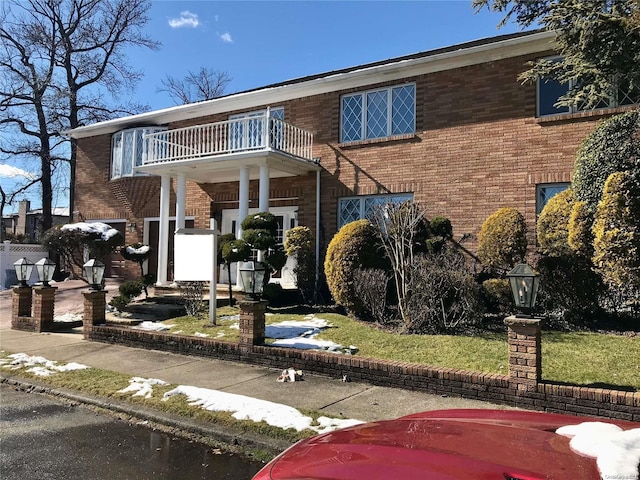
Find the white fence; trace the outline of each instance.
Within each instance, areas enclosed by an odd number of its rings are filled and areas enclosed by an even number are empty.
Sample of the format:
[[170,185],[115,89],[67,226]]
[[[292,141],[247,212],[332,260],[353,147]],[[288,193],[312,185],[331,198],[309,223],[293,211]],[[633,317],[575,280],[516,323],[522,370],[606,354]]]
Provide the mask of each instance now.
[[[24,256],[34,263],[44,257],[48,257],[48,252],[45,248],[38,244],[22,244],[0,243],[0,290],[8,289],[13,285],[17,284],[17,280],[13,264],[18,260]],[[38,281],[36,272],[34,267],[31,278],[30,283]]]

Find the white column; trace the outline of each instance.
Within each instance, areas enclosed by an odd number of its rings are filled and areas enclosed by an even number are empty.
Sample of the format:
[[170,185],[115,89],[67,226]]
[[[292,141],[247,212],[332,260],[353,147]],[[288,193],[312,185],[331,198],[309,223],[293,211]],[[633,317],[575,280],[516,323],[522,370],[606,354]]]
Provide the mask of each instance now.
[[167,284],[168,251],[169,229],[169,216],[170,204],[171,182],[171,177],[164,175],[161,178],[159,234],[158,246],[157,279],[157,285],[161,286]]
[[269,212],[269,191],[270,187],[269,182],[269,167],[266,165],[261,165],[260,168],[259,191],[259,212]]
[[177,178],[176,197],[176,229],[185,228],[185,221],[186,199],[186,179],[185,175],[179,174]]
[[249,204],[249,167],[245,166],[240,169],[239,188],[239,208],[237,225],[236,230],[236,238],[241,238],[242,231],[241,226],[242,221],[248,216]]

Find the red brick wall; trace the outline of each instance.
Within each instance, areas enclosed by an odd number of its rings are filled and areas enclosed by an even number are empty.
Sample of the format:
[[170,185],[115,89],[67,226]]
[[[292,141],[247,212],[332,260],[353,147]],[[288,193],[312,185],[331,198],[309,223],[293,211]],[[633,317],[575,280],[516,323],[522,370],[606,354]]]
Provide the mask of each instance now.
[[85,330],[88,339],[95,341],[233,361],[238,361],[278,369],[293,368],[337,378],[347,375],[354,381],[389,387],[395,387],[435,394],[463,397],[534,410],[579,415],[597,416],[627,420],[640,421],[640,392],[636,392],[555,384],[540,382],[531,390],[520,390],[517,383],[505,375],[483,373],[400,362],[395,362],[324,352],[265,346],[245,345],[217,340],[162,333],[152,333],[120,327],[102,326],[88,326]]
[[[314,133],[314,156],[321,158],[321,241],[325,246],[336,231],[338,197],[395,192],[414,192],[414,199],[425,205],[429,216],[444,215],[452,221],[455,239],[469,233],[471,240],[464,245],[474,251],[477,234],[484,220],[500,207],[517,207],[526,217],[531,245],[535,244],[535,201],[536,183],[570,182],[576,149],[602,116],[602,112],[543,120],[535,119],[536,85],[521,85],[516,78],[531,57],[519,57],[405,79],[416,84],[416,134],[390,140],[345,145],[339,144],[340,96],[348,91],[313,96],[272,105],[285,107],[285,121]],[[86,218],[127,218],[141,225],[145,216],[159,216],[159,178],[135,177],[109,181],[110,135],[80,139],[78,153],[77,209]],[[187,215],[194,215],[196,228],[208,228],[210,214],[225,208],[237,208],[238,183],[196,184],[188,182]],[[299,204],[299,223],[315,229],[315,173],[299,177],[271,180],[270,198],[295,198],[287,201],[272,201],[272,206]],[[226,120],[229,114],[196,118],[192,121],[172,123],[169,128]],[[250,197],[257,201],[258,183],[252,180]],[[135,234],[127,234],[127,244],[136,240]],[[171,210],[173,215],[176,201],[172,197]],[[399,81],[383,85],[406,83]]]

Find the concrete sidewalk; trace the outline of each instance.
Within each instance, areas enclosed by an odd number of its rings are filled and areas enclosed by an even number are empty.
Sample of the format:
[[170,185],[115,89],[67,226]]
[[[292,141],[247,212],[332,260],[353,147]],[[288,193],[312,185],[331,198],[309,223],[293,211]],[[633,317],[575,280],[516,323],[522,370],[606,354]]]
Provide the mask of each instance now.
[[[330,416],[359,419],[365,421],[389,419],[408,414],[427,410],[461,408],[507,408],[483,402],[382,387],[305,374],[303,381],[288,383],[275,382],[281,371],[238,363],[212,359],[208,359],[99,343],[83,340],[81,327],[66,333],[41,334],[5,329],[0,329],[0,349],[7,352],[37,355],[59,362],[75,362],[98,368],[122,373],[133,376],[157,378],[173,384],[186,385],[219,390],[288,405],[300,409],[316,410]],[[11,372],[0,372],[7,377]]]

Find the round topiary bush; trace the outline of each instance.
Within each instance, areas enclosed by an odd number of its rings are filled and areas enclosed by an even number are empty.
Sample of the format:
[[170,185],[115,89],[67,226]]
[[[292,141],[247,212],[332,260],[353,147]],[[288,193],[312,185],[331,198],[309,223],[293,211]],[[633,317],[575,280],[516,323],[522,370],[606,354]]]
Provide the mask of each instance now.
[[510,284],[508,279],[500,279],[494,278],[492,279],[488,279],[482,282],[482,292],[487,312],[503,314],[513,310],[513,298]]
[[568,243],[568,226],[575,200],[574,194],[571,189],[567,189],[551,198],[545,206],[539,216],[537,223],[537,238],[540,248],[545,255],[556,256],[568,254],[571,250]]
[[572,187],[578,200],[587,202],[588,209],[595,213],[597,205],[601,198],[605,182],[610,175],[616,172],[627,171],[633,167],[633,160],[640,157],[640,111],[631,111],[626,113],[612,117],[600,123],[595,129],[583,142],[578,152],[574,168]]
[[516,208],[501,208],[487,218],[481,227],[478,238],[478,249],[477,254],[481,262],[488,267],[499,270],[509,270],[517,263],[522,262],[526,254],[527,247],[526,230],[526,224],[523,216]]
[[350,223],[341,228],[332,239],[328,246],[324,266],[325,276],[331,293],[335,302],[345,307],[352,315],[360,316],[368,310],[361,300],[356,296],[354,282],[356,268],[378,268],[384,263],[382,250],[379,241],[377,230],[368,220],[358,220]]

